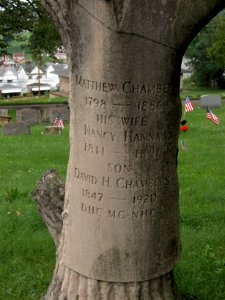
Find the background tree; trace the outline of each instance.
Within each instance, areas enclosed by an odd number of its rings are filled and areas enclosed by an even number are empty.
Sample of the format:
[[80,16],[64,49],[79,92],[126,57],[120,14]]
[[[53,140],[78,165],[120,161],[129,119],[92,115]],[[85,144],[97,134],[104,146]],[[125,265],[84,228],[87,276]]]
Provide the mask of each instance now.
[[225,87],[224,75],[223,77],[225,62],[225,42],[224,38],[225,32],[225,16],[224,12],[215,17],[210,23],[208,23],[205,27],[196,37],[191,43],[186,51],[185,55],[189,60],[189,64],[193,68],[194,74],[192,78],[198,85],[209,86],[215,83],[220,89]]
[[10,41],[16,39],[14,37],[21,38],[20,33],[28,32],[31,34],[21,37],[28,39],[28,43],[27,47],[29,48],[30,52],[35,60],[40,60],[43,56],[47,56],[54,57],[54,53],[58,47],[62,45],[60,37],[58,31],[52,21],[49,17],[46,12],[40,4],[39,0],[29,0],[25,1],[17,0],[0,0],[0,54],[7,54]]
[[225,68],[225,11],[224,13],[216,18],[215,18],[214,22],[215,22],[214,30],[212,38],[212,44],[210,48],[208,48],[208,55],[210,59],[214,61],[215,65],[219,68],[224,70]]

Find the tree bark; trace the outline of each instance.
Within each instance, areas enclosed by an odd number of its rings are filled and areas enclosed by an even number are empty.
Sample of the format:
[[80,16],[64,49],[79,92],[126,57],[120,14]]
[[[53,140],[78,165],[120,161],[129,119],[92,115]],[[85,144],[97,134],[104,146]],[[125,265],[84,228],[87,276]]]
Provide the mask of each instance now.
[[69,57],[71,94],[70,95],[70,155],[67,178],[62,230],[58,243],[56,269],[45,299],[94,299],[98,300],[133,299],[179,299],[173,276],[173,269],[180,256],[178,196],[178,183],[176,169],[179,126],[181,111],[179,92],[180,65],[183,54],[188,44],[195,34],[225,5],[223,0],[192,1],[182,0],[142,1],[130,0],[98,1],[92,0],[76,1],[42,0],[60,30]]
[[62,215],[64,203],[65,191],[65,184],[61,180],[58,175],[56,171],[52,170],[48,170],[43,176],[37,183],[37,188],[33,191],[32,195],[34,198],[37,205],[37,209],[46,225],[57,247],[61,235],[62,227]]

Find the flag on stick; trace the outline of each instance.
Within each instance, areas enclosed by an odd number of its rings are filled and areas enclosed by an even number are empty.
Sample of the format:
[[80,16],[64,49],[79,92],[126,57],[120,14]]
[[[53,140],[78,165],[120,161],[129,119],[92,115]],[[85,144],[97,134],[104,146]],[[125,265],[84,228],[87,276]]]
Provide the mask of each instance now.
[[64,128],[64,124],[62,118],[60,118],[59,114],[55,119],[53,123],[53,125],[59,127]]
[[194,109],[190,100],[188,96],[187,96],[185,100],[185,114],[190,111],[194,110]]
[[220,124],[219,123],[219,119],[213,114],[211,110],[207,107],[207,109],[206,118],[210,120],[216,125]]

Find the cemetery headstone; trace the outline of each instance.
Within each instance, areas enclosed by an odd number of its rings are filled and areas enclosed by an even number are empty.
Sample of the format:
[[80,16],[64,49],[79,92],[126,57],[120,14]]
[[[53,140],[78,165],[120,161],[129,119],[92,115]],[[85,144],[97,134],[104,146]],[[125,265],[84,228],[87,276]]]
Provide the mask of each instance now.
[[40,123],[41,119],[41,114],[39,110],[35,109],[29,109],[25,108],[27,109],[21,109],[16,111],[16,119],[18,123],[38,124]]
[[2,127],[2,133],[4,136],[13,135],[25,135],[30,134],[30,126],[26,124],[22,123],[7,123],[9,124],[4,124]]
[[219,96],[213,96],[203,95],[202,97],[201,95],[200,102],[200,107],[203,108],[211,107],[220,108],[221,106],[221,97]]
[[0,125],[7,124],[9,123],[12,118],[13,117],[7,116],[0,116]]
[[43,116],[43,122],[50,123],[52,124],[57,116],[60,114],[60,116],[64,122],[68,122],[69,120],[69,108],[67,107],[57,107],[53,108],[48,108],[44,109]]
[[61,135],[62,133],[62,128],[58,126],[49,126],[45,128],[43,134],[46,135]]
[[0,116],[8,116],[8,109],[0,109]]

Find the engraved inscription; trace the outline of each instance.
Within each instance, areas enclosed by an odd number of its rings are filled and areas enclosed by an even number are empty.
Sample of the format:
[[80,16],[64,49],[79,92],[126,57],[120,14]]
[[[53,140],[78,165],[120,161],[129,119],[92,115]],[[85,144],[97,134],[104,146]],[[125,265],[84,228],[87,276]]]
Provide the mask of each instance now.
[[116,90],[117,85],[113,83],[107,82],[99,82],[87,79],[82,77],[83,76],[76,75],[76,85],[89,90],[94,91],[102,92],[106,93],[113,92]]
[[74,176],[75,178],[90,184],[94,184],[93,185],[97,184],[98,181],[96,176],[89,174],[86,173],[82,171],[75,167],[74,172]]
[[163,111],[165,109],[166,105],[165,101],[159,100],[161,101],[155,101],[149,100],[151,101],[138,101],[137,103],[137,107],[138,111],[145,111],[143,112],[150,111]]
[[171,84],[159,82],[143,83],[138,82],[126,81],[120,83],[116,83],[104,81],[98,81],[92,80],[85,78],[82,76],[77,74],[76,77],[76,82],[75,80],[76,85],[84,89],[92,91],[106,93],[110,93],[121,92],[125,94],[148,95],[169,95],[173,94],[178,93],[178,89],[176,88]]
[[104,147],[96,145],[95,145],[88,143],[85,142],[84,145],[84,151],[89,154],[101,155],[102,157],[104,154]]
[[160,147],[158,146],[149,146],[147,149],[141,148],[136,149],[135,152],[135,158],[140,159],[145,159],[158,158],[160,154]]
[[96,191],[92,192],[88,189],[84,189],[83,187],[82,192],[82,196],[88,199],[97,200],[97,201],[101,201],[103,197],[103,193],[97,192]]
[[161,142],[161,137],[159,133],[160,132],[155,133],[151,132],[145,132],[127,131],[128,130],[124,131],[124,141],[129,143],[146,142],[154,142],[158,143]]
[[87,106],[95,108],[100,108],[105,109],[106,107],[106,101],[103,99],[94,98],[89,96],[88,96],[84,98],[86,99],[85,100],[86,106]]
[[130,173],[132,169],[130,164],[123,164],[115,163],[117,164],[109,163],[108,162],[107,170],[110,172],[120,173],[125,172]]
[[[81,181],[82,185],[80,189],[81,201],[81,212],[86,215],[91,215],[99,217],[106,217],[112,220],[125,220],[129,218],[140,221],[154,218],[157,214],[157,208],[155,207],[159,201],[157,193],[158,189],[169,187],[169,180],[167,176],[157,177],[152,176],[151,172],[142,177],[139,168],[141,161],[152,159],[154,164],[161,155],[162,143],[167,142],[171,135],[170,131],[164,130],[157,128],[157,132],[152,130],[152,124],[151,113],[159,113],[165,110],[167,106],[167,95],[175,92],[172,85],[154,82],[146,83],[127,81],[114,83],[109,81],[99,81],[91,80],[76,74],[76,85],[84,90],[81,94],[80,103],[91,113],[89,119],[83,118],[81,113],[79,119],[83,142],[80,149],[86,156],[88,166],[88,160],[95,159],[97,164],[103,163],[101,159],[104,155],[104,165],[102,169],[104,171],[97,176],[93,175],[94,169],[90,169],[87,173],[75,167],[74,174],[75,179]],[[119,205],[120,209],[110,209],[111,202],[115,205]],[[90,167],[96,165],[91,162]],[[115,157],[119,161],[114,161]],[[133,147],[128,148],[129,144]]]
[[133,197],[133,204],[136,205],[140,205],[144,204],[142,205],[148,204],[146,205],[156,202],[158,199],[156,194],[145,194],[143,195],[138,195]]
[[83,203],[81,203],[81,212],[93,215],[100,216],[102,215],[102,208],[89,205],[87,205]]
[[135,179],[137,178],[132,179],[128,179],[124,177],[120,177],[116,179],[116,187],[120,189],[132,190],[143,189],[147,189],[157,187],[165,187],[169,185],[169,181],[167,177],[157,178],[152,179],[148,178],[142,179]]
[[138,126],[145,127],[149,124],[147,124],[147,119],[149,118],[145,117],[142,117],[137,116],[133,117],[121,117],[122,125],[133,126]]
[[113,118],[110,114],[110,116],[98,114],[96,116],[97,123],[104,124],[104,125],[108,124],[112,125],[113,123]]
[[88,205],[84,203],[81,203],[81,212],[90,215],[100,217],[104,216],[112,220],[123,220],[127,219],[140,220],[140,221],[150,219],[155,219],[155,218],[157,214],[157,210],[155,209],[149,209],[135,210],[131,210],[128,212],[124,211],[126,210],[105,209],[101,207],[96,207],[92,205]]
[[135,83],[128,81],[127,81],[123,83],[122,88],[124,93],[127,94],[150,94],[154,95],[159,94],[172,94],[174,91],[174,89],[172,85],[170,84],[154,83],[154,82],[150,84],[139,83]]
[[97,129],[91,128],[91,126],[85,124],[84,127],[84,135],[98,139],[113,141],[112,142],[115,140],[116,134],[116,133],[111,132]]

